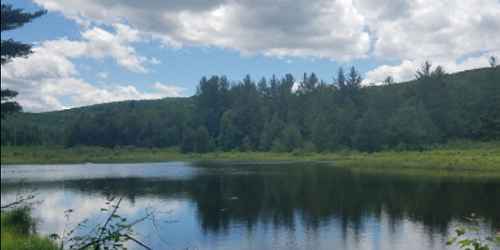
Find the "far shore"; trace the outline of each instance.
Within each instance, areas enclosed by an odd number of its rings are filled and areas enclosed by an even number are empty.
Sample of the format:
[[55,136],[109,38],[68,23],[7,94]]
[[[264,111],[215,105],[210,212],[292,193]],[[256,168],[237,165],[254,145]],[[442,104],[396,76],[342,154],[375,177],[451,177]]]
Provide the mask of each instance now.
[[240,161],[263,162],[330,162],[336,166],[343,167],[384,170],[385,169],[400,169],[454,171],[475,171],[500,173],[500,143],[487,143],[469,142],[467,143],[458,143],[433,148],[421,151],[414,150],[404,151],[386,151],[371,153],[367,153],[351,151],[345,151],[321,153],[296,151],[283,153],[273,152],[213,152],[201,154],[183,154],[176,148],[155,149],[126,147],[118,148],[84,147],[65,148],[61,146],[1,146],[1,164],[57,164],[80,163],[123,163],[146,162],[185,161]]

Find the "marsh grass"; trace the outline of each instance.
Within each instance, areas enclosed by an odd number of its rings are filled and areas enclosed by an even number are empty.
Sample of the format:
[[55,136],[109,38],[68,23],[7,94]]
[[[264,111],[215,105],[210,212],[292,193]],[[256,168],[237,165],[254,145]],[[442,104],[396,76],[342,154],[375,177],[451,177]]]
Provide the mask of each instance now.
[[29,208],[19,208],[9,211],[2,211],[1,216],[1,250],[54,250],[58,249],[55,243],[48,238],[37,235],[35,231],[35,222],[30,213],[31,212]]
[[242,161],[265,162],[297,162],[304,161],[327,162],[339,167],[382,169],[394,169],[405,170],[410,169],[456,171],[467,171],[500,172],[500,142],[480,142],[458,141],[444,145],[432,147],[421,151],[394,150],[371,153],[366,153],[346,150],[337,152],[320,153],[301,151],[283,153],[269,152],[242,152],[238,151],[224,152],[212,152],[204,154],[181,154],[177,148],[154,149],[127,147],[119,148],[83,147],[68,148],[52,146],[48,147],[38,146],[25,146],[21,147],[1,146],[1,164],[45,164],[68,163],[118,163],[141,162],[184,161]]

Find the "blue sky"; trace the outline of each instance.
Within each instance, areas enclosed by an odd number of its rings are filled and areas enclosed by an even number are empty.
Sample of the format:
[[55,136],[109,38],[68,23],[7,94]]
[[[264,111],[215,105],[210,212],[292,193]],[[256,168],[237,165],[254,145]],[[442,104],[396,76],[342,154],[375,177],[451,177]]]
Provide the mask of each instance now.
[[[216,0],[203,2],[174,0],[166,1],[149,1],[139,6],[134,1],[124,0],[97,1],[90,0],[8,0],[2,2],[31,11],[43,8],[48,10],[48,14],[17,30],[6,32],[1,36],[35,44],[35,54],[28,58],[16,59],[2,68],[2,86],[20,91],[19,101],[27,111],[55,110],[103,102],[131,99],[151,99],[169,96],[189,96],[195,93],[197,83],[202,76],[225,75],[236,82],[249,73],[254,79],[291,73],[298,78],[305,72],[314,72],[323,80],[331,82],[339,67],[355,66],[365,77],[365,84],[378,82],[391,75],[399,82],[411,79],[416,68],[426,59],[442,65],[450,72],[485,66],[490,55],[498,55],[500,40],[497,30],[500,26],[500,2],[495,0],[467,1],[433,4],[430,0],[427,5],[417,1],[319,0],[314,3],[307,1],[285,1],[285,5],[267,1],[239,2]],[[475,20],[462,20],[469,12],[475,15]]]

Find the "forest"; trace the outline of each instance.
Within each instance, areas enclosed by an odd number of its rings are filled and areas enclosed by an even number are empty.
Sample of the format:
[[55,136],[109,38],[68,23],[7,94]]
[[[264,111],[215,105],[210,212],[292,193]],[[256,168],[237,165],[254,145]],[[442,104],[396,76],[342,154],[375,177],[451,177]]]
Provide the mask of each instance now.
[[259,151],[290,152],[298,150],[317,152],[327,152],[348,149],[371,152],[389,149],[411,149],[422,150],[431,145],[442,144],[454,139],[481,140],[500,140],[500,68],[492,62],[491,67],[449,74],[440,66],[433,67],[428,61],[415,72],[415,80],[396,84],[390,77],[381,85],[364,86],[359,72],[353,67],[346,72],[340,67],[332,83],[321,80],[313,73],[305,74],[300,80],[289,74],[278,77],[255,79],[248,75],[240,81],[233,81],[224,76],[202,77],[193,97],[110,103],[46,113],[20,113],[7,117],[2,121],[1,136],[1,145],[45,145],[123,147],[127,146],[153,148],[178,147],[182,152],[241,151]]

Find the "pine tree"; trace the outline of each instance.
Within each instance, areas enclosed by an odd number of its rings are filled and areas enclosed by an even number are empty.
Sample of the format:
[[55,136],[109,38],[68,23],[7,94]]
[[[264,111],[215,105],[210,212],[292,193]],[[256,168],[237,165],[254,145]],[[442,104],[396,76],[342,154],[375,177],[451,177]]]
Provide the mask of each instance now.
[[201,126],[195,131],[194,150],[195,152],[200,153],[205,153],[210,151],[210,137],[208,131],[205,127]]
[[353,65],[350,70],[347,79],[346,84],[348,89],[352,91],[355,91],[361,87],[361,84],[362,80],[361,76],[355,68]]
[[192,130],[194,129],[188,128],[187,127],[184,131],[181,146],[181,152],[184,153],[189,153],[194,152],[196,148],[195,149],[196,138],[195,131]]
[[356,148],[361,150],[371,152],[380,150],[385,143],[384,138],[384,126],[383,122],[380,118],[375,109],[370,109],[358,120],[356,128],[356,133],[353,140]]
[[239,139],[241,136],[241,131],[235,126],[234,121],[234,115],[232,110],[228,110],[222,115],[220,125],[221,123],[220,134],[218,140],[218,145],[225,151],[227,151],[236,148],[240,143]]
[[295,126],[294,125],[290,125],[284,128],[282,135],[280,139],[281,142],[288,152],[295,150],[293,149],[298,149],[302,147],[303,139],[299,129]]
[[344,72],[342,67],[340,67],[337,74],[336,83],[337,87],[341,90],[347,89],[346,88],[346,80]]
[[432,70],[432,63],[428,61],[425,61],[421,66],[421,68],[417,70],[416,74],[415,76],[417,80],[419,80],[426,79],[431,77]]
[[500,73],[500,69],[496,68],[492,68],[488,74],[489,82],[485,89],[484,96],[480,103],[482,116],[481,114],[480,119],[480,129],[479,133],[482,138],[488,140],[496,140],[500,139]]
[[309,76],[305,73],[304,72],[303,80],[300,82],[299,91],[300,94],[306,94],[311,93],[317,88],[319,84],[319,80],[315,74],[313,73],[312,72]]
[[[1,33],[22,27],[25,24],[30,22],[34,19],[39,17],[45,14],[45,11],[39,11],[32,13],[25,12],[21,9],[14,9],[11,5],[1,3]],[[31,45],[9,39],[5,40],[1,39],[1,66],[9,62],[12,58],[26,56],[32,53]],[[16,91],[5,89],[1,89],[1,118],[4,118],[8,114],[15,112],[19,112],[21,110],[21,106],[13,100],[18,94]]]

